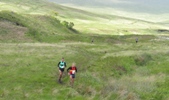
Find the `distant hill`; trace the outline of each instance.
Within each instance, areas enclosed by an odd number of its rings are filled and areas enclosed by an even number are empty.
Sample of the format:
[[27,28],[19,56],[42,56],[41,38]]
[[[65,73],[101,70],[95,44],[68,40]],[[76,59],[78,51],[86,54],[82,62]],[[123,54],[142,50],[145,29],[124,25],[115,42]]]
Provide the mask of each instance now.
[[50,1],[61,4],[72,4],[82,6],[91,6],[89,7],[93,6],[98,7],[96,6],[105,7],[116,8],[121,9],[127,11],[141,12],[148,13],[157,13],[155,14],[168,13],[169,11],[169,5],[168,7],[169,1],[167,0],[48,0]]
[[[154,20],[159,21],[150,16],[144,15],[148,17],[143,18],[135,15],[138,13],[133,14],[131,12],[123,13],[125,12],[116,13],[116,11],[106,8],[96,9],[93,12],[92,9],[86,7],[86,9],[82,9],[74,7],[60,5],[55,3],[44,0],[23,0],[25,1],[17,0],[1,0],[0,5],[0,24],[1,32],[0,37],[0,41],[11,42],[19,40],[23,41],[24,40],[30,40],[30,37],[34,40],[46,42],[54,42],[62,40],[67,40],[68,38],[71,40],[73,35],[78,33],[87,34],[96,34],[113,35],[117,35],[140,34],[152,34],[156,33],[158,29],[164,29],[169,30],[161,24],[154,22]],[[70,22],[74,24],[73,29],[67,28],[69,27],[65,24]],[[101,0],[97,2],[95,1],[91,2],[92,6],[94,3],[101,4]],[[166,15],[162,18],[160,14],[160,19],[165,19]],[[90,1],[86,0],[84,4],[86,4]],[[146,18],[153,19],[153,21],[146,20],[148,19]],[[73,0],[74,4],[78,3],[78,2]],[[19,38],[15,35],[21,34]],[[79,40],[76,35],[74,39]],[[128,17],[129,13],[130,15],[135,17]],[[107,2],[112,2],[108,1],[104,3],[107,5]],[[4,25],[8,26],[10,27],[4,27]],[[59,3],[65,2],[67,1],[63,1]],[[109,11],[106,13],[103,11]],[[166,22],[162,20],[161,22]],[[100,13],[101,10],[103,13]],[[84,2],[79,2],[80,3]]]

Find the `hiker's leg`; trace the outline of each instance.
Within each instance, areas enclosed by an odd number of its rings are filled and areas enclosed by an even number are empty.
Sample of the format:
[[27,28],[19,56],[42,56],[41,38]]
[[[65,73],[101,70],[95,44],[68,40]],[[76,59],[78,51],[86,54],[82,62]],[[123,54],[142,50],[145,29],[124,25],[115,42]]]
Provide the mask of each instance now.
[[70,75],[70,85],[72,85],[72,75]]
[[61,80],[63,72],[59,69],[59,83]]

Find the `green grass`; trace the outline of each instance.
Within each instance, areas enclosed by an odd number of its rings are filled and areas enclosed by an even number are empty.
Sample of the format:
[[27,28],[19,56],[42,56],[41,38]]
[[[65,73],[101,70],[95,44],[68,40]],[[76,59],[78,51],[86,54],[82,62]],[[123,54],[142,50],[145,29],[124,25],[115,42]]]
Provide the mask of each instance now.
[[[129,40],[133,37],[131,36],[125,37],[121,37],[121,43],[110,43],[112,42],[105,43],[101,42],[106,40],[106,38],[100,39],[95,43],[93,44],[85,42],[54,43],[1,43],[1,60],[0,64],[1,74],[0,76],[2,88],[0,89],[1,99],[46,99],[78,99],[82,100],[87,99],[111,99],[113,98],[119,100],[141,99],[145,100],[152,99],[156,100],[159,99],[167,100],[168,94],[166,86],[168,85],[167,76],[168,78],[168,69],[167,65],[168,58],[166,54],[168,55],[168,50],[163,41],[152,45],[151,39],[159,38],[152,36],[147,39],[143,38],[144,39],[137,44]],[[76,62],[78,67],[78,71],[76,79],[74,88],[69,87],[69,78],[66,73],[63,79],[64,84],[62,86],[56,82],[58,76],[57,63],[63,55],[69,67],[72,62]],[[106,56],[105,57],[106,53],[116,52],[117,55]],[[157,48],[158,55],[154,54],[154,52],[148,52],[154,50],[152,48]],[[148,51],[147,51],[143,45],[151,46]],[[121,53],[124,49],[128,55],[124,55]],[[129,55],[132,50],[138,53]],[[115,41],[117,41],[119,37],[113,36]],[[164,51],[159,45],[160,45],[166,48]],[[141,52],[147,52],[146,54]],[[142,36],[138,36],[141,38]],[[107,51],[105,54],[105,50]]]
[[[92,13],[87,11],[77,9],[58,5],[39,0],[34,1],[32,0],[25,0],[21,2],[20,0],[4,0],[0,2],[0,51],[0,99],[5,100],[15,99],[20,100],[26,99],[29,100],[35,99],[44,100],[66,99],[73,100],[131,100],[168,100],[169,96],[168,89],[169,84],[168,75],[169,70],[168,65],[169,56],[168,28],[160,24],[137,19],[135,19],[113,15]],[[78,72],[75,79],[75,84],[73,88],[69,86],[69,77],[65,71],[62,85],[57,83],[58,75],[59,74],[57,64],[63,56],[67,62],[68,68],[73,62],[77,63]],[[75,23],[74,29],[72,30],[67,28],[60,23],[64,20]],[[137,37],[139,41],[136,45],[135,40]],[[90,43],[93,39],[94,43]]]
[[[11,39],[11,35],[16,35],[19,34],[25,36],[25,38],[29,38],[31,37],[33,40],[40,41],[45,41],[44,39],[44,38],[48,37],[46,36],[52,37],[56,35],[59,37],[63,38],[62,34],[63,35],[68,34],[73,34],[78,32],[76,32],[71,30],[62,25],[58,19],[51,16],[46,15],[44,16],[38,15],[34,15],[24,14],[22,15],[14,12],[6,11],[1,11],[0,14],[0,21],[1,25],[0,27],[4,28],[5,29],[1,30],[1,37],[4,37],[0,39],[2,40],[0,41],[4,42],[8,42],[8,40],[10,40],[9,43],[10,42],[15,41],[16,43],[19,39],[15,36],[17,38],[13,38],[16,40]],[[9,36],[5,35],[5,36],[2,34],[9,34]],[[51,39],[46,40],[46,41],[50,41]],[[57,41],[56,39],[55,37],[55,41]],[[29,37],[27,36],[31,36]],[[21,42],[20,40],[19,42]],[[59,41],[59,38],[58,39]]]

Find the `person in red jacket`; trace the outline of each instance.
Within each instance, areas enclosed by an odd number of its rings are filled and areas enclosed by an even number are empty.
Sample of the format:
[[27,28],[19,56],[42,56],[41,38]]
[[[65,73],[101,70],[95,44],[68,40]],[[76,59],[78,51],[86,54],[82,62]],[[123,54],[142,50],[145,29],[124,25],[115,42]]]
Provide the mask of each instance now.
[[77,71],[77,69],[74,62],[72,65],[73,66],[70,66],[67,70],[67,71],[70,76],[70,85],[73,86],[74,82],[75,74]]

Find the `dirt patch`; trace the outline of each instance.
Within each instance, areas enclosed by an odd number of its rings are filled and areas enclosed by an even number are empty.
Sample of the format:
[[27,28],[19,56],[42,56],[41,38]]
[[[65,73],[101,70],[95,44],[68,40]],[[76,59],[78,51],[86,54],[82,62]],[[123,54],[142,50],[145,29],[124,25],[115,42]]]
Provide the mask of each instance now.
[[31,39],[29,37],[25,36],[25,34],[28,30],[26,27],[18,26],[15,24],[8,21],[0,21],[0,41],[12,41],[10,42],[15,41],[31,41]]

